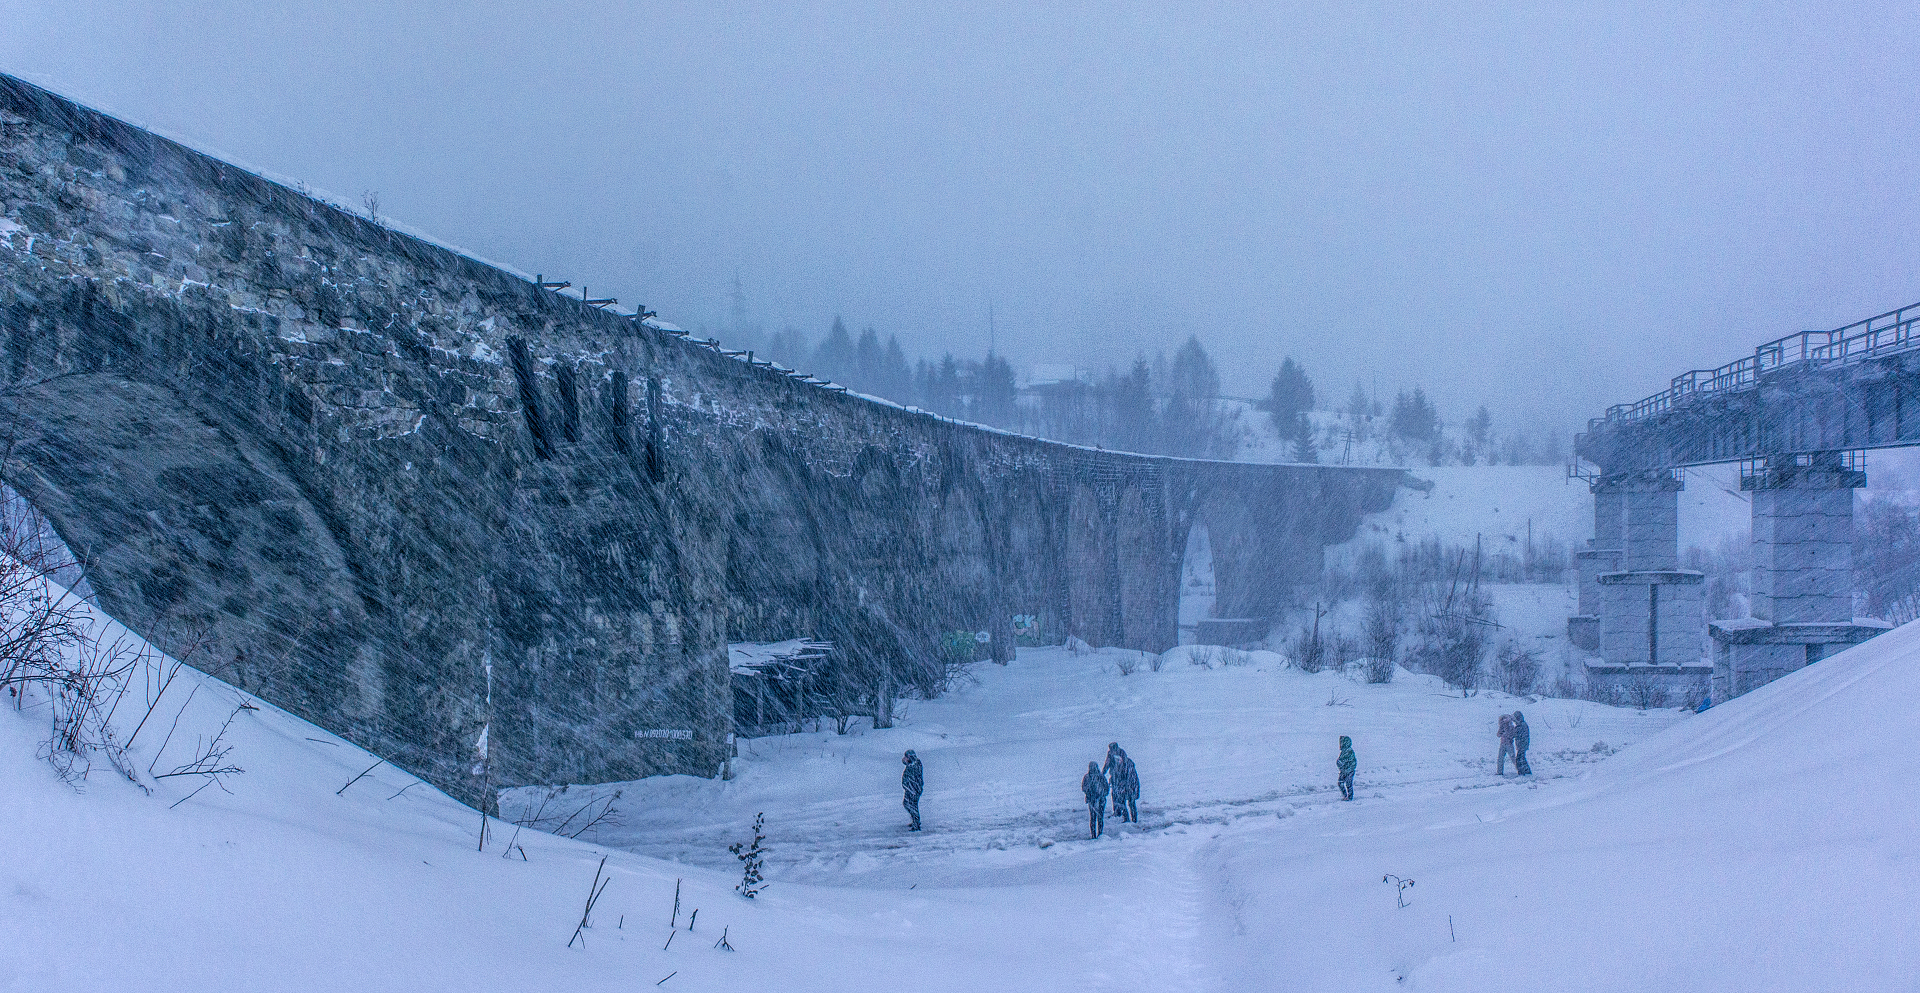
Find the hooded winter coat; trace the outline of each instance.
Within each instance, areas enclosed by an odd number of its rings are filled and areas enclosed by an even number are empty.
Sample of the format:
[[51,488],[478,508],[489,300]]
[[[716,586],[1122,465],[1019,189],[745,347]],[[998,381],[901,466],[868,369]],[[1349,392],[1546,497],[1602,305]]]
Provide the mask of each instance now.
[[1340,752],[1338,760],[1338,771],[1342,777],[1353,775],[1357,768],[1357,757],[1352,747],[1351,737],[1346,736],[1340,736]]
[[917,801],[923,793],[924,781],[923,767],[918,757],[909,751],[910,760],[906,762],[902,777],[902,784],[905,795],[910,799]]
[[1107,778],[1113,795],[1117,798],[1139,798],[1139,781],[1136,767],[1126,752],[1115,744],[1110,746],[1106,762],[1101,771]]
[[1107,778],[1096,763],[1090,762],[1087,773],[1083,776],[1082,787],[1084,796],[1088,805],[1097,807],[1101,805],[1109,795],[1109,784]]
[[1530,729],[1522,713],[1517,710],[1513,715],[1513,734],[1517,750],[1523,753],[1530,748]]

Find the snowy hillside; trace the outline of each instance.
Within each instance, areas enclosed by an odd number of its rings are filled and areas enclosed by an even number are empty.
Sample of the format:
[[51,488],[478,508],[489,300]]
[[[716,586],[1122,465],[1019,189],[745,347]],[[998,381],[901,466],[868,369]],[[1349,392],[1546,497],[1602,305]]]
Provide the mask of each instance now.
[[[1415,468],[1412,475],[1433,486],[1426,490],[1402,488],[1387,511],[1369,516],[1354,540],[1329,550],[1329,562],[1346,561],[1367,543],[1418,541],[1431,537],[1450,545],[1469,547],[1480,537],[1489,554],[1519,554],[1530,537],[1539,546],[1552,541],[1573,549],[1583,548],[1593,529],[1592,497],[1585,482],[1568,478],[1563,466],[1485,466]],[[1687,472],[1687,488],[1680,493],[1680,548],[1717,548],[1724,540],[1743,540],[1750,531],[1750,505],[1738,489],[1738,467],[1710,467]]]
[[[102,768],[76,792],[34,755],[46,726],[42,702],[0,712],[0,827],[9,855],[0,865],[0,988],[24,990],[792,989],[1262,989],[1817,990],[1904,988],[1920,964],[1908,927],[1920,880],[1909,868],[1920,820],[1906,788],[1920,773],[1911,716],[1920,701],[1920,632],[1908,627],[1698,716],[1486,695],[1465,701],[1418,676],[1380,687],[1280,668],[1271,654],[1203,668],[1178,648],[1157,672],[1131,653],[1028,650],[948,699],[909,705],[903,727],[747,741],[733,782],[664,778],[625,786],[613,824],[572,840],[502,827],[476,852],[477,816],[385,764],[348,786],[374,759],[225,685],[189,674],[163,700],[193,701],[173,732],[135,740],[135,766],[167,771],[232,717],[230,794],[187,777],[148,779],[153,796]],[[1113,739],[1126,745],[1142,769],[1142,823],[1087,841],[1077,776]],[[1494,714],[1518,706],[1533,720],[1535,779],[1501,779],[1491,772]],[[766,812],[772,887],[751,903],[729,892],[739,873],[723,848]],[[927,762],[926,834],[908,835],[898,803],[898,752],[911,746]],[[1358,801],[1334,799],[1335,735],[1352,734],[1360,757]],[[567,947],[602,855],[611,880],[580,943]],[[1387,873],[1416,880],[1402,909]],[[678,931],[670,925],[675,880],[684,880]]]

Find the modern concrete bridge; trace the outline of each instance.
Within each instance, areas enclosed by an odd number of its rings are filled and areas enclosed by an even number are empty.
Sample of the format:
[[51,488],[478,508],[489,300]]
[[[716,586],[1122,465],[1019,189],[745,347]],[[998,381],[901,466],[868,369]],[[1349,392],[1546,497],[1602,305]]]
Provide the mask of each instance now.
[[[1589,679],[1623,684],[1657,678],[1681,696],[1710,691],[1715,701],[1731,698],[1888,629],[1884,622],[1852,617],[1853,490],[1865,485],[1864,451],[1920,444],[1920,303],[1833,330],[1796,334],[1763,344],[1754,353],[1717,369],[1690,371],[1672,380],[1670,388],[1636,403],[1612,407],[1575,440],[1574,472],[1589,482],[1596,504],[1591,548],[1579,553],[1579,614],[1569,620],[1569,637],[1601,655],[1589,668]],[[1678,568],[1677,511],[1683,466],[1740,462],[1742,489],[1752,494],[1755,575],[1751,618],[1705,620],[1701,573]]]

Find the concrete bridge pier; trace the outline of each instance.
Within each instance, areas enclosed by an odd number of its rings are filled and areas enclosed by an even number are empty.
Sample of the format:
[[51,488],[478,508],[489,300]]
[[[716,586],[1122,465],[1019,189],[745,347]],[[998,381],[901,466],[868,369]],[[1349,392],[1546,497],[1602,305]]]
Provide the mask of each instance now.
[[1587,542],[1589,547],[1575,553],[1578,582],[1578,613],[1568,619],[1567,633],[1571,643],[1585,651],[1598,651],[1600,644],[1601,589],[1597,578],[1602,574],[1617,572],[1622,569],[1625,511],[1625,490],[1603,478],[1590,486],[1594,502],[1594,537]]
[[1714,643],[1713,698],[1718,701],[1732,698],[1888,630],[1886,622],[1853,618],[1851,565],[1854,489],[1866,485],[1865,472],[1844,459],[1841,452],[1821,452],[1803,456],[1773,456],[1760,461],[1742,477],[1742,489],[1751,492],[1753,545],[1756,558],[1751,618],[1714,621],[1709,627]]
[[1593,592],[1597,595],[1599,660],[1587,663],[1589,685],[1615,687],[1633,698],[1660,700],[1686,699],[1706,693],[1711,670],[1705,659],[1706,638],[1702,573],[1678,568],[1678,494],[1684,483],[1670,469],[1605,476],[1593,484],[1596,501],[1596,549],[1608,537],[1614,506],[1619,512],[1618,570],[1596,571],[1607,563],[1604,555],[1594,557]]

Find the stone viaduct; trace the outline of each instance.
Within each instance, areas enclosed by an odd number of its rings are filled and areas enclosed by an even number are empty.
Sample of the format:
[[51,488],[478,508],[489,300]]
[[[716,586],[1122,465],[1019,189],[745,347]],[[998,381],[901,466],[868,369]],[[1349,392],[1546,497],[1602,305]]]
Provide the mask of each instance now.
[[1087,450],[960,424],[809,382],[640,318],[620,315],[323,203],[9,77],[0,82],[0,475],[33,502],[77,554],[106,611],[170,651],[204,640],[195,664],[372,750],[460,798],[486,808],[497,786],[716,773],[731,721],[727,641],[832,638],[879,692],[938,689],[941,633],[987,629],[999,659],[1011,656],[1011,615],[1037,614],[1047,634],[1155,651],[1175,644],[1179,569],[1190,528],[1210,528],[1222,615],[1273,617],[1297,583],[1318,578],[1324,546],[1350,537],[1365,512],[1386,509],[1400,471],[1214,463]]
[[[1576,465],[1586,464],[1595,503],[1594,538],[1589,549],[1578,553],[1580,614],[1569,621],[1569,635],[1602,655],[1588,674],[1610,681],[1656,674],[1694,692],[1710,689],[1715,700],[1728,699],[1886,630],[1885,622],[1852,617],[1853,491],[1867,482],[1861,452],[1920,443],[1920,304],[1830,331],[1802,333],[1769,342],[1731,364],[1676,376],[1667,390],[1634,404],[1614,406],[1575,441]],[[1705,621],[1699,573],[1678,568],[1677,501],[1682,466],[1740,461],[1742,489],[1751,493],[1755,571],[1751,618]]]

